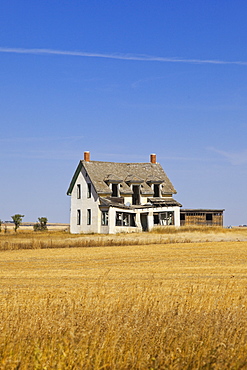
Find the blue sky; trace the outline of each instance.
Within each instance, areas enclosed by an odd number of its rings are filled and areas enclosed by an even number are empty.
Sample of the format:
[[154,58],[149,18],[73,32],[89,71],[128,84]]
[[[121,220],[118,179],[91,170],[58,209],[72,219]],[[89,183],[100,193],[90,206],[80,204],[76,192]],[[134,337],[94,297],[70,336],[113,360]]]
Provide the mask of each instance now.
[[24,221],[36,221],[38,217],[45,216],[51,222],[69,222],[69,198],[66,194],[72,175],[85,150],[90,150],[92,160],[131,162],[148,162],[150,153],[156,153],[158,162],[162,165],[178,192],[175,197],[186,208],[225,208],[225,225],[247,224],[247,204],[246,191],[247,169],[247,46],[247,1],[219,0],[215,1],[189,0],[86,1],[80,0],[9,0],[0,2],[0,161],[1,171],[0,194],[0,219],[9,220],[14,213],[21,213],[25,215]]

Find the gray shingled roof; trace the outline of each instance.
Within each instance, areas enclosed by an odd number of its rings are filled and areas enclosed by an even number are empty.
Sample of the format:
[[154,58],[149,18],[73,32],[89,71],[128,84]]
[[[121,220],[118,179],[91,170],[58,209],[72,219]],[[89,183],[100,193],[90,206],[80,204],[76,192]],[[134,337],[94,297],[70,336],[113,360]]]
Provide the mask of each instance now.
[[171,194],[175,194],[176,191],[163,169],[159,163],[118,163],[112,162],[90,161],[89,162],[82,160],[79,164],[72,180],[67,194],[71,194],[74,185],[77,177],[83,165],[87,173],[90,178],[95,189],[99,195],[111,195],[111,190],[105,181],[112,179],[113,181],[120,182],[120,193],[121,195],[133,193],[129,185],[136,183],[141,185],[141,194],[153,196],[153,191],[151,187],[151,183],[161,183],[161,191],[162,195]]

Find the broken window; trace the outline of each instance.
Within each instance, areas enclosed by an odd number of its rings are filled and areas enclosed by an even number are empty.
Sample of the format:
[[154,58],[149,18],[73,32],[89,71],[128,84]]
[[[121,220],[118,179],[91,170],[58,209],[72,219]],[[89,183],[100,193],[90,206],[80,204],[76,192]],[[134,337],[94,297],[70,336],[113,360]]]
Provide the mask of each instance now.
[[166,212],[154,213],[154,224],[157,225],[174,225],[174,212],[170,211],[172,212]]
[[131,213],[120,212],[116,212],[116,226],[127,226],[134,227],[136,226],[135,221],[135,214]]
[[107,226],[108,224],[108,215],[109,217],[108,211],[102,211],[101,223],[103,226]]

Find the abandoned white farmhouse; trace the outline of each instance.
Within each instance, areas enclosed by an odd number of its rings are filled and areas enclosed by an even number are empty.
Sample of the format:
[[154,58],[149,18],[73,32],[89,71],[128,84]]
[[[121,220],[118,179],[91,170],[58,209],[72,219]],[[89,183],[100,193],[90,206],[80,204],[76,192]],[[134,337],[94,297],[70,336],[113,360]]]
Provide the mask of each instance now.
[[180,210],[181,204],[172,198],[176,191],[159,163],[156,163],[156,154],[150,154],[150,163],[118,163],[112,162],[90,161],[90,152],[84,152],[84,160],[80,161],[70,184],[67,194],[71,196],[70,225],[70,229],[71,233],[101,233],[134,232],[149,230],[158,225],[171,225],[180,226]]

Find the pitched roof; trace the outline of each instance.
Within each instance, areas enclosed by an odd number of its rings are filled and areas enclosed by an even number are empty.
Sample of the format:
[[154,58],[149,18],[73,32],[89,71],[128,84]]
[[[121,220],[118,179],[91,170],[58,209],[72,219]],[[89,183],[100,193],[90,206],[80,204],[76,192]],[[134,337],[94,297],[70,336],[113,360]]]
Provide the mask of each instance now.
[[73,177],[67,193],[69,196],[71,193],[81,168],[84,167],[96,191],[100,195],[105,194],[103,195],[112,194],[111,190],[105,181],[121,182],[120,185],[120,194],[133,194],[130,184],[141,184],[141,193],[147,195],[153,195],[153,191],[151,187],[151,183],[161,183],[161,191],[162,195],[169,194],[175,194],[176,191],[163,169],[159,163],[120,163],[112,162],[90,161],[81,160]]

